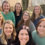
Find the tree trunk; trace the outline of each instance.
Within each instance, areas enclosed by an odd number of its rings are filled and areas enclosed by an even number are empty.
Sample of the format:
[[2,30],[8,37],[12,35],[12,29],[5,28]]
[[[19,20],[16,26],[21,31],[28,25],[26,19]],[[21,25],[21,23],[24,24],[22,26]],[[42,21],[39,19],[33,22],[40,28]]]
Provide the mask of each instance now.
[[22,0],[23,10],[26,10],[28,8],[28,4],[29,0]]

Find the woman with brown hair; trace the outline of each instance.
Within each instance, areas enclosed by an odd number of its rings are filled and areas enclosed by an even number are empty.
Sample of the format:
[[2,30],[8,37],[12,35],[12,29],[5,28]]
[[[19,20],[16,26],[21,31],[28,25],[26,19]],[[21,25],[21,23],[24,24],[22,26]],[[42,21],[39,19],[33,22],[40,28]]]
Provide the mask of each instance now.
[[19,23],[18,24],[17,28],[18,26],[18,28],[24,25],[28,26],[29,27],[31,32],[34,30],[35,30],[35,26],[34,25],[31,21],[30,19],[30,15],[29,11],[24,11],[23,15]]
[[44,18],[40,20],[39,21],[36,27],[36,30],[32,32],[32,37],[34,41],[37,45],[45,45],[45,18]]
[[42,10],[41,7],[37,5],[37,6],[34,7],[33,13],[31,19],[35,26],[35,28],[37,24],[40,19],[45,18],[42,14],[42,12],[41,14]]
[[14,12],[15,16],[14,14],[16,21],[16,25],[15,26],[17,29],[17,26],[22,17],[22,7],[20,3],[19,2],[15,4],[15,8]]

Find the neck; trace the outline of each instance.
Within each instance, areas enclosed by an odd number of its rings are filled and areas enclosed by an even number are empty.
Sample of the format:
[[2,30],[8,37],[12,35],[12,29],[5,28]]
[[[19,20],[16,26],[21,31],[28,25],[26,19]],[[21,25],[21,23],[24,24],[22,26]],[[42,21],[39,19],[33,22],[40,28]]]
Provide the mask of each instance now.
[[16,12],[17,14],[18,17],[20,14],[20,12]]
[[7,39],[10,39],[11,37],[11,35],[7,36]]
[[2,13],[7,14],[9,13],[4,11],[4,12]]
[[37,15],[36,14],[35,19],[39,18],[39,15]]
[[26,20],[23,22],[26,23]]
[[19,13],[16,15],[19,16]]

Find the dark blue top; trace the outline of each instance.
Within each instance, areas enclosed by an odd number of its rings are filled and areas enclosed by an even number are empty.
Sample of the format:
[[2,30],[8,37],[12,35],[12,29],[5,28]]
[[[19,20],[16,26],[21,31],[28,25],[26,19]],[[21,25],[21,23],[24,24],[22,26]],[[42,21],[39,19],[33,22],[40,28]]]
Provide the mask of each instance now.
[[35,19],[33,23],[34,23],[35,27],[36,27],[37,24],[40,19],[45,18],[45,16],[41,15],[39,18]]

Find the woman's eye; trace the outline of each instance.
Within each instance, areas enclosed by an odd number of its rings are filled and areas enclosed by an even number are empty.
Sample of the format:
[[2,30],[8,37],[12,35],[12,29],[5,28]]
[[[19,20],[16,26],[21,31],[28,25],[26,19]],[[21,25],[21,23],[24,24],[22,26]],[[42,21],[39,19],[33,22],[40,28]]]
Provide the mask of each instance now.
[[10,29],[12,29],[11,26]]
[[29,34],[24,34],[27,35]]

